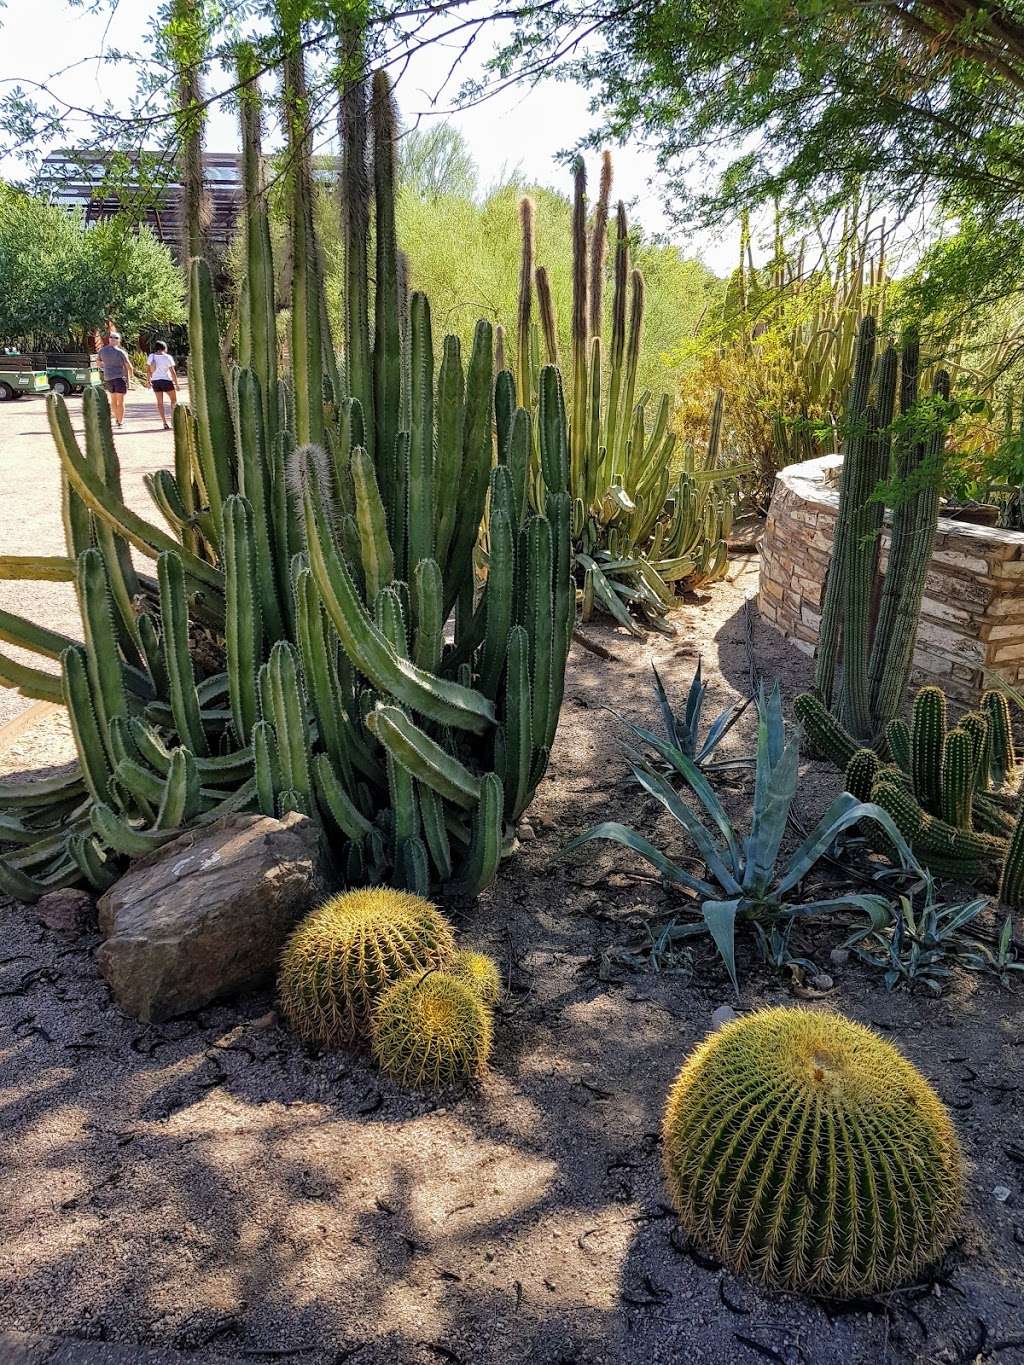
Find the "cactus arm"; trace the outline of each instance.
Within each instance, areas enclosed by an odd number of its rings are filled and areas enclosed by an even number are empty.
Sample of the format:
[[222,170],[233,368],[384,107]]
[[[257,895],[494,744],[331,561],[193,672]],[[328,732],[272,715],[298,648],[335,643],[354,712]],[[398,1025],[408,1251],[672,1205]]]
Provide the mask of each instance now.
[[342,833],[351,840],[358,842],[370,832],[373,828],[351,800],[336,773],[328,755],[322,752],[313,759],[313,773],[319,802]]
[[387,74],[379,71],[374,73],[371,96],[371,116],[374,152],[374,182],[376,263],[375,328],[373,358],[373,389],[377,442],[373,452],[379,470],[383,471],[382,484],[386,499],[395,500],[395,464],[402,384],[402,354],[400,310],[399,265],[395,226],[395,171],[396,115]]
[[491,772],[482,777],[480,799],[473,816],[472,832],[468,852],[455,880],[448,885],[449,892],[456,895],[476,896],[494,880],[500,860],[503,828],[502,813],[504,800],[502,782],[496,773]]
[[77,451],[65,444],[60,428],[61,414],[66,415],[66,407],[59,395],[51,394],[46,399],[51,428],[64,468],[75,488],[89,507],[99,516],[107,518],[126,539],[146,556],[156,558],[166,550],[178,553],[188,574],[199,582],[220,592],[223,588],[223,575],[210,564],[184,550],[176,540],[134,513],[121,502],[110,495],[102,481],[93,472]]
[[513,583],[515,555],[512,527],[507,513],[501,508],[492,512],[490,523],[490,557],[485,601],[486,605],[486,624],[479,684],[481,692],[493,700],[497,695],[505,662],[509,631],[513,622]]
[[[434,373],[429,302],[421,292],[412,294],[410,323],[411,337],[412,424],[410,446],[407,537],[408,543],[407,576],[411,579],[420,560],[434,557],[434,491],[433,450],[434,428]],[[446,488],[442,496],[450,497],[454,490]]]
[[277,815],[278,796],[281,789],[281,775],[277,755],[276,736],[272,725],[267,720],[259,720],[253,728],[253,749],[257,804],[261,813],[272,817]]
[[510,822],[515,822],[528,804],[532,794],[531,773],[534,739],[532,720],[533,708],[529,670],[529,640],[525,627],[515,626],[510,633],[508,646],[504,706],[505,748],[505,774],[503,779],[505,796],[505,817]]
[[395,560],[388,535],[386,516],[372,460],[364,449],[358,447],[352,452],[351,469],[355,502],[355,515],[361,550],[361,562],[365,576],[367,598],[372,601],[380,590],[395,579]]
[[550,524],[545,517],[535,516],[529,523],[527,578],[527,613],[526,622],[531,648],[533,706],[532,724],[534,737],[546,737],[548,721],[548,707],[552,684],[554,622],[551,593],[553,548]]
[[308,810],[312,791],[309,763],[309,738],[305,710],[305,701],[299,681],[295,648],[285,641],[278,641],[273,648],[266,666],[274,729],[278,739],[283,788],[295,793],[307,803],[304,809]]
[[272,643],[286,634],[284,616],[279,603],[278,586],[268,520],[271,494],[265,443],[266,421],[260,382],[254,371],[243,369],[238,374],[236,381],[236,408],[237,412],[239,491],[251,505],[254,542],[255,568],[263,628]]
[[452,865],[450,843],[444,817],[445,808],[443,800],[433,788],[419,782],[417,788],[423,837],[439,878],[444,882],[452,876]]
[[477,323],[467,376],[463,447],[462,478],[457,519],[447,562],[443,567],[445,583],[445,618],[449,614],[467,577],[472,575],[472,549],[476,541],[485,503],[492,461],[493,367],[493,332],[490,324],[482,320]]
[[480,780],[439,744],[409,720],[399,707],[379,704],[366,718],[367,728],[403,768],[421,783],[436,791],[440,796],[465,809],[473,809],[480,797]]
[[416,626],[413,653],[413,661],[418,668],[429,674],[437,674],[440,669],[443,646],[443,582],[437,562],[432,559],[424,559],[417,564],[413,582],[413,598],[416,604]]
[[956,728],[947,733],[943,744],[941,767],[941,816],[949,825],[966,830],[972,827],[971,812],[972,808],[974,757],[970,735],[964,730]]
[[256,679],[260,661],[262,636],[260,610],[256,587],[257,567],[252,507],[246,499],[237,495],[232,495],[225,500],[223,511],[224,521],[221,539],[223,550],[226,587],[225,616],[225,656],[234,731],[239,743],[244,746],[250,742],[252,728],[258,718]]
[[188,617],[182,564],[178,555],[167,552],[158,558],[158,575],[165,658],[170,694],[170,705],[175,727],[182,743],[195,754],[205,756],[209,749],[202,723],[188,638]]
[[1022,803],[1011,835],[1002,866],[999,887],[999,900],[1018,911],[1024,904],[1024,803]]
[[106,748],[102,739],[91,692],[86,664],[80,649],[66,649],[61,657],[62,670],[61,689],[87,790],[95,803],[108,800],[108,784],[111,774]]
[[189,331],[191,343],[190,395],[197,418],[197,453],[215,530],[221,526],[223,501],[231,490],[231,459],[235,446],[234,431],[230,406],[222,372],[214,290],[211,275],[205,260],[197,258],[191,262]]
[[462,365],[459,338],[446,335],[438,380],[438,412],[436,469],[434,507],[435,535],[434,557],[440,565],[445,565],[456,523],[462,467],[465,411],[465,382]]
[[338,555],[324,524],[322,512],[316,508],[313,491],[307,485],[305,493],[310,565],[329,616],[350,659],[378,691],[392,695],[405,705],[436,722],[481,733],[494,723],[493,708],[488,700],[473,690],[426,674],[407,661],[399,658],[369,617],[355,590],[350,574]]
[[942,815],[942,756],[947,722],[945,697],[940,688],[929,686],[919,690],[914,703],[911,731],[911,772],[915,794],[923,809],[933,815]]
[[84,636],[85,653],[94,703],[101,734],[107,736],[110,724],[115,717],[128,717],[128,703],[122,668],[118,653],[107,578],[103,557],[98,549],[91,548],[80,556],[76,584]]

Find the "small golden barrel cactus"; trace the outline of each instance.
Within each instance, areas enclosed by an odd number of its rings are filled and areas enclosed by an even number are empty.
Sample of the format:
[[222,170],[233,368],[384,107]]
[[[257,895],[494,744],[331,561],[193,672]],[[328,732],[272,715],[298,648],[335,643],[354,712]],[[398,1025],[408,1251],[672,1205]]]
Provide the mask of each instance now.
[[949,1113],[925,1079],[893,1046],[868,1029],[839,1015],[776,1007],[738,1019],[711,1036],[690,1055],[670,1091],[663,1123],[664,1170],[683,1227],[736,1271],[747,1271],[771,1287],[839,1298],[873,1294],[898,1285],[937,1258],[955,1234],[964,1188],[963,1158]]
[[383,1071],[405,1086],[439,1088],[460,1080],[475,1078],[485,1071],[493,1038],[490,1012],[471,983],[445,972],[429,971],[401,979],[383,992],[374,1009],[371,1031],[373,1057]]
[[501,979],[499,969],[494,960],[486,954],[473,950],[462,950],[457,953],[454,962],[449,969],[450,974],[472,986],[485,1005],[492,1006],[498,1002],[501,994]]
[[405,974],[450,964],[457,951],[449,923],[434,905],[413,893],[387,888],[369,888],[336,895],[305,918],[292,933],[283,948],[278,984],[280,1007],[289,1026],[305,1040],[331,1047],[352,1041],[367,1029],[373,1004],[381,992]]

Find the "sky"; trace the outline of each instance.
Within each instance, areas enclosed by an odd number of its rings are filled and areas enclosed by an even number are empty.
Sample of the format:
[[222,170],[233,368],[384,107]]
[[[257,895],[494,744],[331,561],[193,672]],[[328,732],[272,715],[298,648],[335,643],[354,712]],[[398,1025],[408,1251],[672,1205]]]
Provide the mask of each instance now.
[[[569,171],[556,160],[558,152],[572,146],[591,127],[587,91],[567,82],[548,80],[534,87],[516,86],[462,113],[431,103],[452,62],[452,50],[431,46],[415,56],[398,87],[399,111],[407,124],[418,118],[421,127],[445,118],[463,133],[486,186],[503,169],[519,169],[527,180],[569,192]],[[0,96],[16,82],[47,81],[54,72],[62,72],[52,86],[67,102],[89,109],[110,100],[118,106],[131,92],[129,71],[89,60],[105,48],[141,49],[153,24],[154,6],[144,0],[120,0],[112,23],[108,9],[97,15],[60,0],[9,0],[0,14]],[[661,204],[653,155],[636,145],[613,149],[615,169],[614,195],[631,205],[630,218],[652,233],[663,233],[689,256],[698,256],[720,275],[733,269],[739,232],[733,227],[718,235],[696,234],[687,239],[670,229]],[[207,151],[236,150],[239,141],[233,114],[215,110],[208,124]],[[25,169],[11,157],[0,159],[0,177],[23,178]],[[80,124],[75,133],[76,142],[86,139],[88,126]],[[477,74],[475,65],[466,65],[465,76]],[[596,182],[596,157],[591,157]]]

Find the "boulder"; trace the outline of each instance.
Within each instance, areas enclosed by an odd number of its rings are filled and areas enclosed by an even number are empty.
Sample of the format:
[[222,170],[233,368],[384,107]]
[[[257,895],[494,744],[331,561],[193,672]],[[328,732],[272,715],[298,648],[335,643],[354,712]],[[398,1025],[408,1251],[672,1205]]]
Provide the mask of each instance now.
[[160,1021],[261,984],[273,977],[282,943],[295,922],[324,894],[325,880],[316,823],[296,812],[280,820],[258,815],[231,815],[208,827],[185,834],[129,870],[98,902],[99,928],[106,938],[97,951],[98,965],[123,1010],[143,1021]]
[[96,905],[93,896],[83,890],[75,888],[63,888],[49,892],[40,898],[35,907],[36,913],[41,923],[49,930],[65,937],[76,937],[82,932],[94,927],[96,919]]

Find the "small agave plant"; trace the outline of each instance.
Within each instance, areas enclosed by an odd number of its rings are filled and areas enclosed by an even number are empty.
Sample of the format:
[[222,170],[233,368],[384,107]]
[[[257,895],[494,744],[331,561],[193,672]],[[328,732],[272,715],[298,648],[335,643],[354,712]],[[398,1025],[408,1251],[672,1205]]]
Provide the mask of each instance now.
[[[753,701],[753,697],[742,698],[718,714],[707,729],[706,733],[702,733],[703,710],[707,687],[702,678],[702,659],[699,658],[682,713],[675,713],[656,665],[651,665],[666,738],[662,739],[653,733],[621,717],[637,739],[652,750],[672,771],[679,771],[674,755],[679,754],[690,760],[704,773],[752,765],[754,760],[750,755],[726,759],[713,759],[716,750]],[[631,760],[641,764],[645,759],[631,746],[626,746],[626,753]]]
[[699,876],[679,866],[637,832],[616,821],[600,823],[572,842],[566,851],[598,838],[617,842],[641,856],[670,883],[694,893],[700,898],[700,922],[682,927],[687,933],[709,932],[738,992],[735,958],[736,923],[751,922],[763,931],[789,923],[796,917],[849,906],[876,913],[889,903],[881,896],[849,892],[834,898],[803,902],[790,896],[842,832],[864,820],[872,820],[884,830],[906,870],[925,875],[889,815],[876,805],[841,792],[781,869],[777,864],[798,780],[800,731],[786,733],[778,684],[767,695],[762,685],[757,701],[758,733],[751,831],[745,838],[738,833],[699,765],[679,747],[663,745],[657,750],[692,790],[707,819],[699,817],[649,761],[631,759],[630,767],[638,783],[664,806],[692,841],[704,865],[705,876]]

